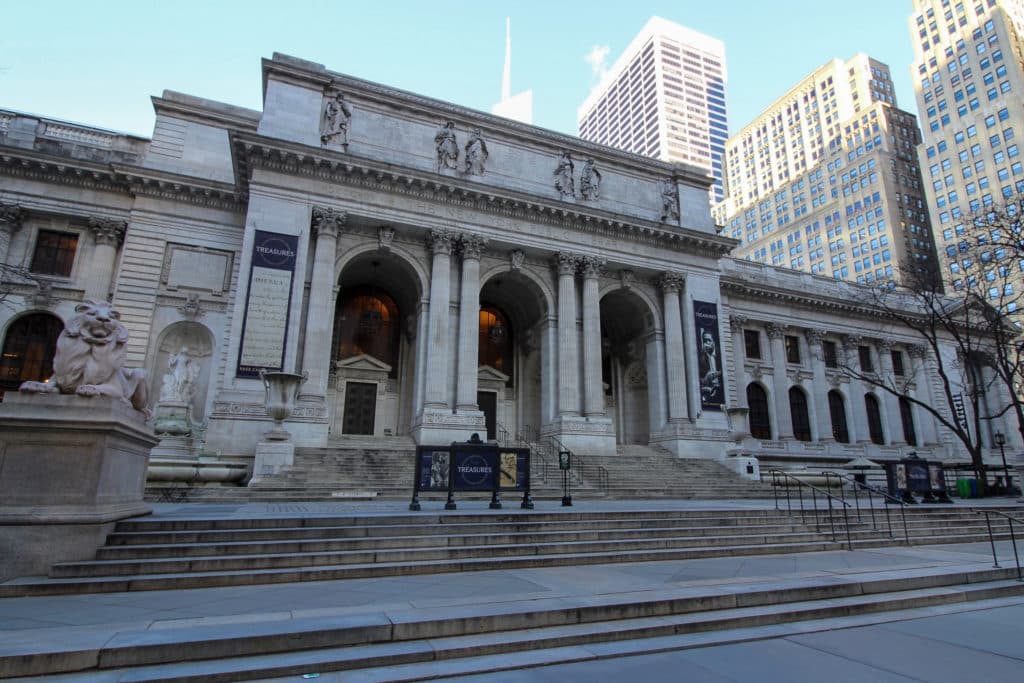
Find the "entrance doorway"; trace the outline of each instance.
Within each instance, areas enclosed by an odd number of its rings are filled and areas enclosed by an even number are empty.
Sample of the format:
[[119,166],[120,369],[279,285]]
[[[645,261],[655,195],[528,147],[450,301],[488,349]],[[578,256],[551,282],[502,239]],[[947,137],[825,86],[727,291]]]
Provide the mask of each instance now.
[[486,436],[487,440],[492,440],[496,439],[496,421],[497,399],[497,392],[478,392],[477,401],[480,409],[484,414],[487,434]]
[[376,403],[377,384],[373,383],[353,382],[347,382],[345,388],[345,398],[342,434],[374,435],[374,426]]

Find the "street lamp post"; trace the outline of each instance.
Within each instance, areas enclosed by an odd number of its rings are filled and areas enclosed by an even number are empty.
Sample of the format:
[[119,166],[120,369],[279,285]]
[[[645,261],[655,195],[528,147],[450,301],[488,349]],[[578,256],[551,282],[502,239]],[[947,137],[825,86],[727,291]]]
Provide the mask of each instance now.
[[1001,431],[997,431],[994,435],[994,440],[999,447],[1004,471],[1005,490],[1008,496],[1013,490],[1012,482],[1008,470],[1007,463],[1005,457],[1005,451],[1004,447],[1006,442],[1006,437]]

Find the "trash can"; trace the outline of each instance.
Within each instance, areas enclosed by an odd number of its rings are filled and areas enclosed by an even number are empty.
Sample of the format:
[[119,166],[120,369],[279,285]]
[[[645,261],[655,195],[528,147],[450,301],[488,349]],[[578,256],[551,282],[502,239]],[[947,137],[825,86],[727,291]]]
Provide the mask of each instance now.
[[970,494],[970,490],[968,480],[965,478],[958,478],[956,481],[956,488],[958,497],[964,499],[968,498]]
[[969,487],[969,498],[977,498],[978,494],[977,479],[968,479]]

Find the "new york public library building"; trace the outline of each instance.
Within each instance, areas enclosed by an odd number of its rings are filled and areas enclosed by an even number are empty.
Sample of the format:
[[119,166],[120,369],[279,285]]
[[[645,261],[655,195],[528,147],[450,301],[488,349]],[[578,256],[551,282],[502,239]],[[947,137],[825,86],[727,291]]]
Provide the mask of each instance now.
[[[627,458],[636,453],[719,461],[748,478],[767,464],[841,465],[855,458],[967,460],[963,448],[923,409],[847,376],[837,368],[848,356],[873,365],[876,372],[906,377],[913,395],[938,405],[940,387],[921,339],[859,304],[856,285],[731,259],[732,240],[717,234],[708,206],[709,178],[698,169],[656,161],[327,70],[321,65],[278,54],[263,62],[263,112],[170,92],[152,98],[157,118],[150,140],[0,109],[0,261],[29,270],[30,277],[5,274],[6,305],[0,309],[3,389],[49,376],[56,337],[82,299],[111,300],[130,334],[127,365],[147,370],[160,445],[151,453],[150,482],[187,475],[207,485],[244,485],[253,474],[256,448],[269,428],[260,369],[308,374],[287,427],[296,448],[385,445],[410,457],[416,444],[448,444],[477,434],[537,444],[549,437],[576,454],[598,459]],[[1022,448],[1012,424],[993,425],[1008,436],[1011,453]],[[283,465],[269,462],[255,478],[272,477]]]

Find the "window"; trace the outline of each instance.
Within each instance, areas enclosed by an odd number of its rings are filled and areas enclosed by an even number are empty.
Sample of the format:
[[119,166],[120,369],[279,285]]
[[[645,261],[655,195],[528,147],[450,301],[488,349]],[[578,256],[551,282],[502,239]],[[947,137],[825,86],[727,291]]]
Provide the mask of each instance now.
[[747,402],[749,411],[748,416],[750,432],[752,437],[757,439],[768,440],[772,439],[771,432],[769,410],[767,394],[760,385],[753,383],[747,386]]
[[839,391],[831,390],[828,394],[829,409],[832,426],[833,436],[838,443],[849,443],[849,436],[845,411],[844,400]]
[[397,377],[401,328],[399,310],[393,299],[385,291],[369,286],[361,286],[342,293],[338,300],[334,336],[336,340],[335,358],[341,361],[364,353],[392,366],[390,377]]
[[917,446],[916,434],[911,403],[906,397],[899,397],[899,403],[901,419],[904,436],[904,440],[908,445]]
[[873,372],[873,365],[871,355],[870,347],[866,346],[859,346],[858,351],[861,370],[867,373]]
[[796,364],[800,363],[799,339],[794,336],[786,335],[784,339],[786,359],[787,363]]
[[30,269],[34,273],[64,277],[70,277],[72,270],[77,247],[78,235],[74,233],[67,233],[39,230]]
[[892,350],[891,355],[894,375],[903,377],[905,373],[905,368],[903,360],[903,356],[901,352],[897,350]]
[[871,441],[875,444],[884,445],[885,441],[882,426],[879,404],[877,398],[871,394],[865,394],[865,405],[867,416],[869,433]]
[[64,326],[60,319],[47,313],[34,313],[19,318],[11,324],[7,332],[0,358],[0,390],[16,390],[23,381],[45,381],[53,375],[52,364],[56,349],[56,342]]
[[748,329],[744,331],[745,354],[748,359],[761,359],[762,357],[760,345],[760,333],[756,330],[750,330]]
[[509,385],[514,375],[513,366],[513,348],[512,330],[507,317],[501,310],[493,306],[484,304],[481,308],[479,314],[478,365],[483,366],[490,366],[509,376]]
[[811,433],[806,394],[799,387],[792,387],[789,391],[789,399],[792,424],[794,438],[800,441],[811,441]]

